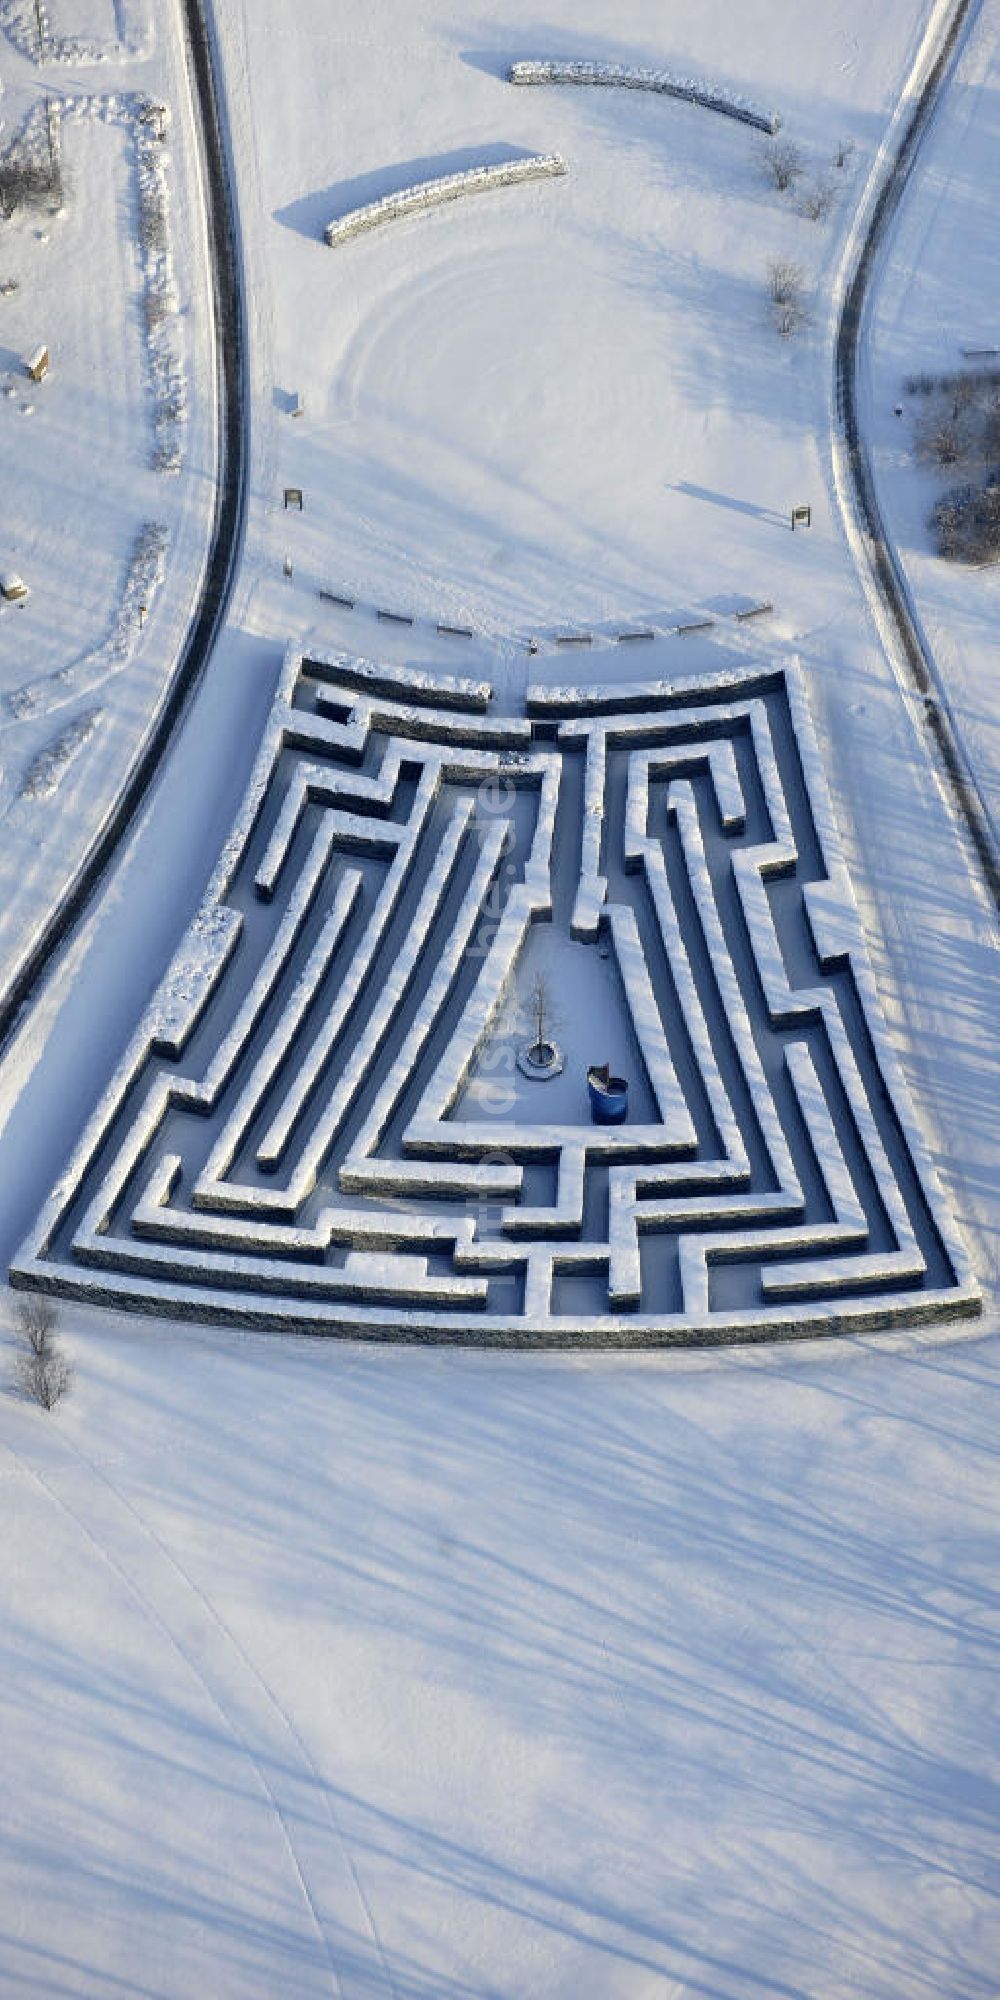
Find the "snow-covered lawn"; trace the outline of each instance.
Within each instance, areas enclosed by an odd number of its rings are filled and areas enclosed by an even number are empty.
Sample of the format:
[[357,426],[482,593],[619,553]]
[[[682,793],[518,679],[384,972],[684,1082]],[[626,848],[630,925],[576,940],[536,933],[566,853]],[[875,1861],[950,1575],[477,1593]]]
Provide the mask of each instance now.
[[[677,618],[766,597],[775,607],[760,644],[800,656],[885,1009],[933,1156],[985,1292],[984,1336],[934,1344],[917,1335],[698,1359],[449,1355],[287,1342],[62,1310],[78,1383],[54,1417],[0,1395],[0,1993],[4,2000],[301,2000],[333,1992],[407,2000],[990,2000],[1000,1956],[992,1864],[998,1779],[989,1705],[997,1602],[998,979],[995,940],[867,615],[831,497],[828,299],[853,206],[927,21],[926,0],[828,4],[626,0],[464,14],[449,0],[379,0],[355,10],[269,0],[217,0],[245,254],[254,406],[249,546],[228,632],[116,880],[0,1071],[0,1246],[8,1260],[34,1220],[195,910],[236,809],[286,645],[338,644],[500,681],[500,706],[519,705],[530,668],[511,635]],[[151,61],[57,71],[60,91],[145,90],[172,103],[179,283],[191,371],[190,485],[149,472],[121,135],[74,127],[103,233],[87,260],[78,216],[0,227],[23,287],[0,303],[6,369],[35,328],[56,356],[32,417],[0,401],[6,492],[2,556],[31,574],[30,605],[0,617],[2,688],[17,686],[29,632],[45,674],[101,643],[135,528],[171,505],[171,568],[130,668],[85,697],[107,716],[68,761],[32,844],[0,838],[0,910],[41,913],[86,837],[177,653],[204,543],[213,456],[197,186],[175,7],[162,6]],[[633,92],[511,88],[506,64],[530,57],[620,62],[704,77],[778,111],[813,169],[854,140],[828,220],[808,222],[760,178],[753,134],[696,107]],[[568,175],[405,221],[333,251],[321,231],[335,213],[478,160],[561,152]],[[987,757],[984,622],[920,557],[919,593]],[[775,254],[802,262],[815,318],[788,346],[766,324],[764,269]],[[907,352],[890,273],[873,408],[890,407],[934,311],[922,298]],[[147,8],[49,1],[53,31],[143,41]],[[5,135],[52,78],[0,41]],[[377,627],[375,606],[479,625],[490,646]],[[993,98],[977,39],[961,83],[977,160]],[[628,677],[674,673],[685,640],[657,637]],[[978,167],[940,213],[974,236]],[[98,414],[88,447],[111,492],[88,492],[79,405]],[[607,652],[573,654],[572,678],[604,679]],[[544,648],[531,679],[569,680],[565,657]],[[718,664],[711,633],[682,654],[686,671]],[[358,595],[355,614],[319,602],[319,585]],[[786,513],[810,501],[813,528],[793,537]],[[281,509],[282,485],[305,488],[302,516]]]
[[[828,510],[819,411],[825,405],[823,281],[925,10],[906,0],[872,19],[856,4],[819,24],[785,1],[757,11],[751,33],[720,5],[672,8],[668,23],[639,1],[614,15],[596,4],[550,9],[548,30],[520,3],[473,27],[445,0],[381,1],[363,32],[308,0],[275,42],[268,8],[221,7],[239,145],[252,168],[243,185],[244,219],[268,304],[259,351],[281,392],[303,395],[305,418],[275,426],[276,482],[305,488],[305,516],[274,525],[275,558],[287,543],[303,590],[325,583],[404,610],[464,615],[493,632],[676,610],[733,592],[774,601],[781,631],[790,635],[831,612],[850,573]],[[829,221],[808,222],[760,174],[760,135],[698,107],[628,90],[514,89],[506,79],[510,60],[532,54],[609,58],[702,75],[779,110],[809,172],[831,173],[836,197]],[[554,150],[568,160],[567,178],[405,220],[328,253],[321,232],[331,217],[417,181],[487,159]],[[767,262],[784,254],[802,262],[818,323],[791,348],[769,328],[765,300]],[[812,538],[804,551],[789,532],[789,508],[800,500],[814,505]],[[840,174],[830,164],[843,138],[857,150]]]
[[81,1375],[56,1418],[0,1401],[5,1530],[0,1551],[4,1803],[0,1994],[234,2000],[319,1996],[676,1996],[802,2000],[983,2000],[994,1991],[1000,1936],[990,1881],[997,1773],[990,1709],[997,1550],[996,1342],[731,1355],[704,1362],[447,1357],[233,1339],[80,1321],[70,1344]]

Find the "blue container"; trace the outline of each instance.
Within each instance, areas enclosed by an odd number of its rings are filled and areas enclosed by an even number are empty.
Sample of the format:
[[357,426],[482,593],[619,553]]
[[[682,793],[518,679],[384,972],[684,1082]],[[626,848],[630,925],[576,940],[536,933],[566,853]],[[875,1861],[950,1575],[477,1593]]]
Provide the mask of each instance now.
[[626,1079],[610,1074],[608,1064],[590,1066],[587,1075],[592,1121],[596,1124],[616,1124],[626,1121],[628,1109],[628,1084]]

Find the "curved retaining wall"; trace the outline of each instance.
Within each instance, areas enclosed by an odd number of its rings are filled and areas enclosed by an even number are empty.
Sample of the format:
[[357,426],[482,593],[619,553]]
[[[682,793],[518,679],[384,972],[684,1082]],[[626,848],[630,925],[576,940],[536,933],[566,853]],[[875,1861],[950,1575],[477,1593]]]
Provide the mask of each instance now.
[[518,85],[559,84],[599,85],[650,91],[691,102],[742,122],[773,136],[780,127],[779,114],[760,109],[739,95],[697,79],[675,76],[668,72],[642,67],[587,61],[522,60],[513,63],[507,80]]
[[324,231],[325,241],[332,247],[400,216],[455,200],[465,195],[567,173],[567,164],[561,156],[553,154],[518,159],[494,165],[474,167],[461,172],[411,186],[352,211],[330,223]]

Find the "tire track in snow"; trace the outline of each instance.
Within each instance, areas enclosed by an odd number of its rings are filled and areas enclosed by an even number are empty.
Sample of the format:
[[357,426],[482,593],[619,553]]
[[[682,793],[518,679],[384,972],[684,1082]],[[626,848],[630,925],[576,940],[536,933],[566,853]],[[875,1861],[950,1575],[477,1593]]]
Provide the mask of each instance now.
[[74,1482],[71,1500],[53,1482],[57,1468],[44,1475],[5,1439],[3,1448],[69,1518],[127,1590],[196,1679],[229,1735],[240,1746],[275,1814],[289,1860],[325,1960],[332,1991],[343,2000],[395,2000],[395,1991],[374,1917],[338,1823],[322,1777],[293,1723],[243,1648],[205,1594],[117,1486],[65,1436],[58,1441],[75,1461],[65,1469]]

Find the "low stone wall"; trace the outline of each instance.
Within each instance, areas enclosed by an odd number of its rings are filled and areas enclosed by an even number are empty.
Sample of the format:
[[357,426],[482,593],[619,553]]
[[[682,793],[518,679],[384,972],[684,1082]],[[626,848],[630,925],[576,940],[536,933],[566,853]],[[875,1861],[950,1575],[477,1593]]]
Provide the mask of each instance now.
[[566,84],[614,87],[653,92],[696,104],[774,136],[782,122],[776,112],[762,110],[740,95],[704,81],[646,67],[590,61],[520,60],[511,65],[507,80],[516,85]]
[[568,170],[565,160],[556,153],[517,159],[493,165],[484,165],[411,186],[354,210],[329,223],[324,232],[325,241],[331,248],[393,220],[474,194],[565,174]]

